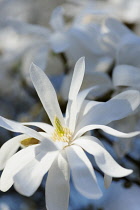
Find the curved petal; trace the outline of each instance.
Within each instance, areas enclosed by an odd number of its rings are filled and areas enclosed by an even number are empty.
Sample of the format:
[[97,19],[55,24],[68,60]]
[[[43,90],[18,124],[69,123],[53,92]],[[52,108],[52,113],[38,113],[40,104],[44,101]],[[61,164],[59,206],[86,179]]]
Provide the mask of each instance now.
[[104,185],[107,190],[110,186],[112,181],[112,177],[109,176],[105,174],[104,177]]
[[0,149],[0,170],[2,170],[4,168],[7,161],[18,149],[20,145],[20,141],[22,141],[24,139],[28,138],[28,136],[23,134],[24,135],[20,135],[12,138],[3,144],[1,148]]
[[109,134],[117,137],[128,138],[130,138],[136,136],[140,134],[140,131],[136,131],[128,133],[125,133],[114,129],[108,126],[103,125],[99,125],[93,124],[95,125],[89,125],[82,128],[77,132],[73,138],[74,139],[75,139],[81,136],[85,133],[90,130],[96,129],[100,129]]
[[94,105],[93,109],[91,108],[89,112],[83,118],[79,124],[76,130],[78,131],[80,129],[85,126],[93,124],[100,124],[105,125],[115,120],[118,120],[123,118],[129,115],[130,114],[139,106],[140,102],[140,92],[135,90],[129,90],[121,93],[114,97],[110,100],[104,103],[99,104],[95,107]]
[[31,146],[27,148],[23,149],[22,150],[18,152],[10,158],[7,162],[4,170],[1,176],[0,181],[0,190],[4,192],[8,190],[13,184],[13,179],[14,175],[18,172],[27,164],[34,158],[35,158],[35,148],[39,146],[37,145],[33,146]]
[[133,87],[140,88],[140,69],[133,66],[127,65],[119,65],[117,66],[116,66],[113,72],[113,82],[115,86],[129,86]]
[[32,129],[22,125],[23,124],[10,120],[9,120],[5,118],[0,116],[0,126],[6,129],[11,131],[16,132],[22,133],[35,138],[41,141],[42,141],[43,137],[36,131]]
[[96,138],[91,136],[83,136],[75,141],[75,145],[76,144],[80,146],[86,151],[91,154],[94,155],[95,159],[96,162],[99,168],[107,175],[113,177],[123,177],[128,175],[132,173],[133,171],[134,170],[126,169],[124,168],[119,165],[104,148],[104,147],[101,146],[101,144],[99,144]]
[[92,199],[99,198],[100,198],[102,194],[99,188],[94,171],[92,166],[90,162],[84,152],[79,146],[73,145],[74,146],[66,147],[66,150],[69,164],[71,169],[73,181],[76,188],[80,193],[88,198],[94,198]]
[[46,123],[38,122],[25,122],[21,124],[26,125],[34,126],[38,127],[45,131],[45,132],[49,134],[53,132],[54,129],[53,126],[50,125]]
[[21,194],[27,196],[31,196],[37,189],[41,183],[42,180],[44,175],[47,173],[58,153],[58,151],[54,151],[50,152],[46,151],[45,153],[40,151],[40,154],[37,155],[35,159],[34,159],[30,162],[23,168],[14,176],[14,186],[17,191]]
[[31,67],[30,68],[30,73],[32,81],[39,97],[49,117],[52,124],[54,125],[54,119],[55,117],[59,118],[60,121],[62,125],[64,125],[64,121],[62,113],[60,109],[59,103],[58,102],[56,93],[50,81],[46,75],[39,67],[32,63]]
[[70,177],[69,167],[67,162],[66,155],[64,150],[61,151],[61,152],[54,161],[49,171],[46,184],[46,191],[45,189],[46,195],[45,194],[46,200],[46,208],[50,210],[66,210],[68,209],[69,195],[70,188],[69,187],[69,175]]

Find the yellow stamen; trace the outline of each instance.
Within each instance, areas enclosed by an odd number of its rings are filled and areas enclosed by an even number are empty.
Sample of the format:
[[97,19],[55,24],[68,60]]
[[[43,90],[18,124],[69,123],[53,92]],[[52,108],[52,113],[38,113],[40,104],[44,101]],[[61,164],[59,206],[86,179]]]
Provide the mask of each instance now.
[[54,126],[58,136],[60,136],[60,137],[64,135],[64,130],[59,119],[56,117],[54,119]]
[[20,142],[23,146],[27,147],[32,145],[39,144],[40,141],[38,139],[32,138],[29,138],[25,139]]
[[61,124],[60,120],[56,117],[54,119],[54,127],[55,127],[52,137],[53,141],[58,141],[69,142],[72,136],[72,134],[70,130],[68,129],[70,128],[63,127]]

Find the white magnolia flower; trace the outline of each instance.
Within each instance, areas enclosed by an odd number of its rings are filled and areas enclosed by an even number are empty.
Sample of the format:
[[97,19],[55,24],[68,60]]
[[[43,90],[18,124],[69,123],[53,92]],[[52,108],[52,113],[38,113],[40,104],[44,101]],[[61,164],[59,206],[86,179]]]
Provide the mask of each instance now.
[[104,44],[110,46],[107,48],[110,48],[110,52],[114,58],[118,66],[119,65],[125,64],[134,66],[139,68],[140,66],[139,56],[138,56],[140,52],[140,37],[135,34],[134,32],[129,29],[123,24],[119,21],[115,19],[111,18],[107,18],[105,22],[105,25],[107,32],[104,36],[103,38],[104,42]]
[[[104,35],[103,27],[104,29],[103,22],[104,16],[94,12],[91,8],[84,11],[77,15],[71,24],[67,24],[64,19],[64,9],[61,7],[57,7],[52,13],[50,20],[50,28],[46,28],[42,26],[25,23],[16,20],[12,20],[8,18],[0,22],[0,26],[1,30],[11,27],[17,34],[21,36],[25,36],[29,37],[32,42],[32,46],[29,46],[28,52],[28,55],[24,54],[23,64],[22,67],[26,73],[27,65],[29,66],[30,61],[32,61],[44,70],[48,63],[47,60],[48,54],[53,51],[53,52],[58,53],[65,52],[67,56],[68,62],[70,66],[73,66],[80,57],[84,55],[87,59],[86,65],[86,69],[90,71],[107,71],[112,63],[112,56],[108,48],[108,45],[104,45],[102,38]],[[51,74],[51,70],[49,73]]]
[[[118,65],[114,68],[113,73],[113,78],[112,76],[113,83],[115,87],[116,91],[121,91],[125,89],[131,88],[136,89],[139,91],[140,91],[140,69],[134,66],[128,65]],[[140,113],[140,106],[132,115],[126,118],[116,122],[115,123],[113,127],[114,127],[124,132],[130,132],[135,130],[139,127]],[[124,139],[120,138],[119,141],[115,142],[114,146],[118,155],[121,157],[123,156],[131,150],[133,149],[133,138],[130,138],[126,140],[128,141],[124,141]],[[129,124],[125,123],[129,121]]]
[[89,7],[93,9],[95,11],[101,11],[108,14],[108,16],[118,17],[122,21],[126,23],[130,23],[130,24],[134,23],[138,23],[139,21],[140,13],[139,15],[140,3],[138,0],[132,0],[134,1],[128,0],[108,0],[104,1],[100,0],[76,0],[78,1],[71,0],[67,0],[69,3],[69,5],[66,4],[67,11],[70,16],[75,15],[83,8]]
[[[0,183],[0,188],[2,191],[6,191],[14,184],[17,191],[24,195],[29,196],[33,194],[39,186],[45,173],[48,173],[46,185],[46,208],[52,210],[65,210],[68,208],[69,192],[69,185],[70,169],[75,187],[80,193],[89,198],[95,199],[99,198],[102,194],[98,185],[93,166],[91,164],[84,151],[84,150],[93,155],[98,166],[104,174],[105,180],[105,186],[109,187],[112,177],[121,177],[129,175],[133,170],[122,168],[111,156],[106,150],[100,141],[96,137],[83,135],[87,131],[94,129],[100,129],[114,136],[129,137],[139,134],[140,132],[134,132],[127,134],[117,131],[105,125],[115,120],[117,120],[126,116],[136,109],[140,102],[140,95],[138,91],[133,90],[124,92],[116,96],[110,100],[104,103],[93,101],[89,101],[85,100],[86,95],[93,89],[91,88],[79,92],[84,75],[85,67],[84,58],[82,58],[76,63],[70,88],[65,119],[63,116],[59,106],[55,90],[54,89],[48,78],[42,70],[33,64],[32,65],[30,71],[32,81],[42,103],[50,119],[52,126],[44,123],[31,122],[22,124],[0,117],[0,124],[2,127],[15,132],[19,132],[24,134],[15,137],[6,142],[2,147],[0,151],[0,168],[4,170],[1,176]],[[23,125],[31,125],[39,127],[46,132],[37,132],[34,130]],[[29,146],[14,154],[20,145]]]

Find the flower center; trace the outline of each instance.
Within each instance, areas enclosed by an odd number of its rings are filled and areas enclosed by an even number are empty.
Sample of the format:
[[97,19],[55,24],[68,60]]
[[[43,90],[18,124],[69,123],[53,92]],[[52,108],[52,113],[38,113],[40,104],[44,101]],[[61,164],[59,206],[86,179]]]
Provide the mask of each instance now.
[[53,133],[52,136],[53,141],[58,141],[69,142],[71,140],[72,134],[72,132],[68,129],[70,128],[64,127],[62,126],[60,121],[56,116],[54,119],[54,128],[55,128]]

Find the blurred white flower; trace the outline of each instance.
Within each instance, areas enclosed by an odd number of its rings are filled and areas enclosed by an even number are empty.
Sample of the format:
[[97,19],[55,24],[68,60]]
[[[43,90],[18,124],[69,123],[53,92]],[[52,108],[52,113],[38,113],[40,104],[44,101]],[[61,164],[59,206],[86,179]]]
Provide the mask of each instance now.
[[[99,12],[92,11],[92,9],[87,8],[75,17],[71,24],[66,22],[64,19],[64,9],[61,7],[57,7],[52,13],[50,20],[50,24],[51,28],[46,28],[42,26],[25,23],[12,19],[7,18],[1,21],[0,24],[1,31],[9,28],[13,30],[22,37],[27,37],[30,41],[28,48],[24,54],[22,68],[26,75],[27,71],[30,61],[33,62],[44,70],[47,65],[47,58],[51,51],[58,53],[65,52],[68,60],[68,64],[73,67],[75,63],[81,56],[85,56],[87,58],[86,67],[87,71],[107,71],[113,62],[112,55],[110,51],[109,45],[104,45],[103,39],[105,31],[104,30],[104,21],[105,15]],[[51,75],[51,71],[47,73]]]
[[115,16],[120,18],[123,22],[130,23],[135,23],[139,22],[140,14],[139,15],[140,5],[140,1],[136,0],[130,1],[132,0],[110,0],[103,2],[104,6],[104,10],[106,7],[106,10],[111,14],[109,15],[113,14]]
[[[116,93],[118,89],[119,92],[125,89],[138,89],[136,90],[140,91],[140,69],[136,67],[128,65],[118,65],[114,68],[113,73],[113,78],[112,76],[113,83],[115,87],[116,91]],[[124,119],[114,122],[113,128],[114,127],[124,132],[128,132],[136,130],[139,126],[140,112],[140,106],[132,115]],[[131,140],[130,138],[125,141],[121,138],[116,142],[115,142],[114,146],[118,155],[118,156],[122,157],[133,149],[133,137]],[[129,124],[125,123],[128,122],[129,122]]]
[[[74,184],[77,190],[86,197],[96,199],[102,195],[98,185],[94,170],[84,151],[84,150],[93,155],[98,166],[105,175],[105,187],[109,187],[112,177],[121,177],[129,175],[133,170],[122,168],[111,156],[105,149],[100,141],[96,137],[83,135],[88,131],[94,129],[101,129],[105,132],[115,136],[124,137],[131,137],[139,134],[139,131],[130,133],[129,134],[123,133],[106,126],[110,122],[123,118],[133,112],[140,103],[140,95],[138,91],[132,90],[121,93],[105,103],[93,101],[86,101],[85,98],[90,91],[94,90],[94,88],[89,88],[79,92],[83,80],[85,69],[85,65],[84,58],[80,58],[76,63],[73,75],[69,92],[68,101],[65,118],[64,118],[60,109],[55,91],[47,76],[45,74],[40,68],[33,64],[32,65],[30,71],[32,81],[40,99],[48,115],[53,126],[43,123],[31,122],[22,124],[0,117],[0,126],[7,129],[15,132],[19,132],[24,134],[15,137],[6,142],[2,147],[0,151],[0,165],[1,169],[4,168],[0,181],[0,188],[2,191],[6,191],[14,184],[17,191],[24,195],[29,196],[33,194],[39,186],[45,173],[49,171],[46,184],[46,207],[51,210],[65,210],[68,208],[69,192],[69,184],[70,168]],[[37,126],[46,132],[37,132],[34,130],[23,125],[28,125]],[[28,147],[14,154],[20,145]]]
[[139,52],[140,54],[140,37],[138,36],[132,31],[126,27],[126,26],[116,19],[111,18],[107,18],[105,22],[106,31],[107,31],[105,35],[103,36],[104,44],[109,46],[110,51],[113,56],[115,59],[117,65],[121,64],[125,64],[130,65],[137,67],[140,67]]
[[[71,12],[72,12],[74,16],[76,13],[77,12],[83,8],[88,7],[89,7],[96,11],[103,11],[103,12],[108,14],[108,16],[116,18],[118,18],[123,22],[131,24],[136,24],[139,22],[140,14],[139,15],[140,4],[139,0],[132,0],[134,1],[128,0],[108,0],[104,1],[100,0],[84,0],[80,1],[68,0],[69,4],[69,7],[67,8],[71,8]],[[74,8],[75,4],[78,8]],[[73,8],[74,12],[72,10]]]

